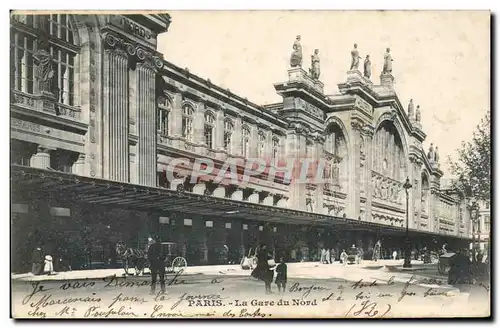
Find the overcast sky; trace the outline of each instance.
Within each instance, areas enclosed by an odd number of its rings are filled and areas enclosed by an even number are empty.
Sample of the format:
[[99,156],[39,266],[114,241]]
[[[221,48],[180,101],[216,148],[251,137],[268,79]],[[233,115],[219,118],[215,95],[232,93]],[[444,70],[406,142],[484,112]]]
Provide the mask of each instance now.
[[350,64],[350,54],[353,44],[357,42],[361,57],[370,54],[372,65],[372,81],[378,85],[385,49],[390,46],[393,57],[393,70],[396,91],[405,109],[410,98],[421,107],[423,129],[428,134],[424,146],[427,151],[430,141],[439,146],[443,172],[448,175],[447,155],[457,156],[455,151],[463,140],[470,139],[474,128],[490,107],[490,45],[489,12],[449,11],[445,12],[425,11],[417,12],[323,11],[172,11],[172,22],[169,31],[159,37],[158,50],[164,54],[165,59],[181,67],[188,67],[190,71],[258,104],[278,102],[282,99],[275,93],[273,83],[286,81],[290,55],[296,35],[301,34],[304,60],[303,66],[307,71],[310,66],[310,56],[315,48],[320,49],[321,67],[321,80],[325,85],[325,94],[338,92],[337,84],[345,80],[345,74]]

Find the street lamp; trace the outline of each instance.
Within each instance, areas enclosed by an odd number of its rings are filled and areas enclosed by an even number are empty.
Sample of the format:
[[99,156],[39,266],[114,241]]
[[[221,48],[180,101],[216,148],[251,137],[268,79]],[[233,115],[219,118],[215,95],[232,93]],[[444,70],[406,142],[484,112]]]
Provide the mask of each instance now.
[[[479,221],[478,219],[479,217],[479,206],[477,202],[475,201],[471,201],[470,205],[469,203],[469,208],[471,216],[472,226],[472,245],[473,259],[475,259],[479,242],[479,240],[476,244],[476,232],[480,231],[476,225]],[[480,235],[478,233],[478,240],[479,238],[480,240]]]
[[408,176],[403,186],[404,190],[405,188],[406,196],[406,248],[404,261],[403,268],[411,268],[411,248],[409,236],[409,189],[413,187],[412,186],[410,182],[409,178]]

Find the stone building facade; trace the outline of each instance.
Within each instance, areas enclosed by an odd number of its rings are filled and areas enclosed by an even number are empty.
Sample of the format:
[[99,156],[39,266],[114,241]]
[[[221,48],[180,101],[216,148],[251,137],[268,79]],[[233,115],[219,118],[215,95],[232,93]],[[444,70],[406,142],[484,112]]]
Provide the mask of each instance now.
[[[374,228],[371,232],[353,226],[349,229],[295,225],[285,221],[271,224],[241,217],[222,221],[208,216],[183,215],[182,205],[161,212],[151,213],[121,209],[113,205],[101,207],[88,202],[68,205],[40,190],[33,194],[14,193],[12,207],[14,232],[19,239],[31,238],[57,249],[40,228],[34,233],[28,222],[65,222],[63,227],[55,225],[53,230],[71,230],[74,237],[85,228],[69,228],[66,217],[92,227],[88,230],[106,234],[92,245],[98,249],[97,259],[106,259],[112,252],[112,242],[122,238],[139,246],[149,233],[160,231],[164,237],[177,242],[190,263],[217,263],[217,250],[226,245],[235,259],[260,242],[279,243],[291,259],[311,258],[318,247],[342,248],[355,244],[369,251],[380,237],[387,247],[402,247],[402,236],[380,235],[380,228],[406,228],[406,202],[403,184],[408,176],[412,187],[409,191],[409,227],[414,234],[415,246],[451,238],[459,242],[470,238],[470,225],[464,206],[456,195],[442,192],[440,186],[441,171],[438,156],[433,148],[427,155],[421,146],[426,137],[420,122],[420,109],[401,105],[393,86],[394,76],[386,72],[380,76],[380,84],[372,82],[356,70],[348,71],[336,94],[327,96],[322,82],[314,78],[301,67],[288,68],[288,80],[274,84],[275,91],[284,98],[281,103],[260,106],[165,60],[157,50],[157,35],[167,32],[171,19],[168,14],[130,15],[12,15],[11,22],[11,164],[130,184],[211,196],[285,209],[290,209],[371,223]],[[176,158],[188,158],[192,163],[199,157],[211,159],[219,170],[228,159],[236,161],[240,175],[248,158],[260,158],[266,161],[266,171],[243,184],[215,183],[215,173],[192,182],[182,169],[175,171],[175,181],[166,180],[171,161]],[[326,162],[323,172],[326,182],[286,180],[281,175],[269,180],[269,172],[289,163],[302,163],[307,158],[313,163]],[[105,239],[109,247],[96,246]]]

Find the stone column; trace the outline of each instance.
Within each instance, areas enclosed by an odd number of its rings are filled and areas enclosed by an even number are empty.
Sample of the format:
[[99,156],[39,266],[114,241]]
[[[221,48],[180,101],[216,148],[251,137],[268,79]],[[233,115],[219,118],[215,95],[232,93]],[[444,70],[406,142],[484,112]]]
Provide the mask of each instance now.
[[37,148],[37,153],[32,156],[30,160],[30,166],[32,167],[44,169],[50,168],[50,151],[53,150],[49,148],[41,145],[40,144]]
[[265,158],[268,165],[270,165],[272,162],[272,152],[273,144],[272,140],[273,138],[273,134],[271,130],[265,130],[264,132],[266,136],[266,142],[264,150]]
[[351,132],[351,144],[348,145],[349,151],[349,183],[346,208],[346,214],[348,218],[358,219],[360,212],[360,171],[360,151],[361,131],[363,123],[356,121],[352,121],[351,124],[352,129]]
[[[182,136],[182,94],[176,92],[173,96],[172,109],[170,115],[170,131],[173,138],[177,139]],[[179,147],[178,143],[173,145],[176,147]],[[178,141],[173,141],[176,142]]]
[[290,191],[288,203],[288,207],[300,210],[306,210],[306,192],[306,185],[305,181],[301,181],[300,176],[302,172],[302,166],[305,161],[306,143],[306,138],[305,131],[300,124],[295,124],[287,133],[287,163],[294,162],[292,180],[290,186]]
[[224,149],[224,112],[219,107],[215,112],[215,116],[214,139],[214,146],[215,150],[220,152],[225,150]]
[[193,125],[193,134],[194,132],[193,139],[194,143],[198,145],[205,145],[204,134],[204,124],[205,104],[202,102],[198,102],[195,111]]
[[136,101],[138,110],[138,120],[137,124],[138,130],[137,159],[137,180],[140,185],[156,186],[157,159],[156,142],[157,133],[156,132],[156,105],[155,96],[156,92],[155,85],[155,68],[153,64],[148,62],[138,64],[136,69],[137,73]]
[[104,88],[104,134],[105,138],[104,147],[104,177],[107,179],[124,182],[129,182],[129,157],[128,128],[128,91],[129,87],[128,82],[128,58],[127,54],[124,50],[116,48],[117,49],[107,49],[105,53],[104,70],[105,79]]
[[364,150],[364,157],[365,157],[363,161],[364,165],[364,181],[361,182],[364,183],[364,194],[366,198],[365,207],[365,214],[364,221],[372,221],[372,190],[373,186],[371,182],[372,176],[372,168],[373,160],[375,153],[372,146],[373,144],[373,131],[365,133]]
[[250,152],[249,150],[250,158],[257,158],[258,152],[259,142],[258,129],[256,125],[257,124],[251,124],[249,123],[248,125],[251,130],[250,133],[250,140],[249,144]]
[[78,158],[76,162],[74,164],[72,169],[73,173],[77,174],[78,175],[85,175],[85,159],[86,157],[84,153],[80,153]]
[[242,118],[241,116],[237,116],[234,122],[234,131],[232,137],[233,150],[233,154],[237,155],[241,155],[242,151]]
[[314,144],[312,158],[314,165],[310,165],[313,169],[313,179],[312,183],[316,185],[315,196],[314,198],[315,202],[315,213],[323,213],[324,195],[323,193],[325,180],[324,175],[324,169],[326,165],[323,154],[324,143],[325,139],[320,135],[316,135],[313,140],[314,140]]
[[422,210],[421,205],[421,199],[422,187],[421,180],[420,167],[421,161],[417,158],[411,158],[410,161],[412,173],[412,179],[411,181],[412,185],[412,189],[410,195],[412,206],[410,209],[410,227],[418,229],[420,228],[419,222],[420,224]]

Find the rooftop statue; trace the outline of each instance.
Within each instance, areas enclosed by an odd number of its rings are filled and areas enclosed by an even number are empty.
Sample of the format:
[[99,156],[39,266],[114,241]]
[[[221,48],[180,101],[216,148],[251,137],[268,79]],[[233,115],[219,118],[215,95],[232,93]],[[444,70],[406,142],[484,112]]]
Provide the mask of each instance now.
[[392,57],[390,53],[390,48],[387,48],[384,57],[383,74],[391,74],[392,72],[392,61],[393,61]]
[[320,76],[320,65],[319,50],[317,49],[316,48],[313,55],[311,55],[311,65],[310,72],[311,76],[314,80],[318,80]]
[[359,63],[359,59],[361,59],[360,55],[359,57],[359,52],[357,48],[357,44],[354,44],[354,47],[352,51],[351,52],[351,57],[352,57],[350,70],[358,70]]
[[413,101],[411,98],[410,101],[408,105],[408,116],[411,120],[413,118],[414,112],[414,106]]
[[301,37],[299,34],[296,38],[296,40],[293,45],[293,51],[291,55],[290,62],[290,66],[293,67],[302,67],[302,47],[300,43]]
[[416,122],[420,122],[421,120],[421,114],[420,107],[421,106],[417,105],[416,112]]
[[429,149],[427,156],[430,162],[434,162],[435,158],[435,151],[434,153],[433,143],[431,143]]
[[371,63],[369,55],[367,55],[364,62],[364,77],[368,79],[370,79],[371,75]]

